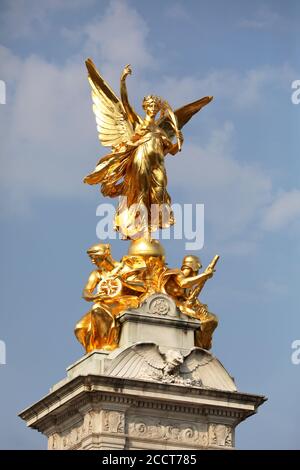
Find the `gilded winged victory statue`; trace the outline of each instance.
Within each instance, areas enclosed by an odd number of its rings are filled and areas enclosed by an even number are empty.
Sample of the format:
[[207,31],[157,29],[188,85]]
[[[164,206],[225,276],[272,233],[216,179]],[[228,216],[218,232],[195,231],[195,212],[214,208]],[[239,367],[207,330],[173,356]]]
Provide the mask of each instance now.
[[154,95],[146,96],[143,100],[144,118],[140,117],[129,103],[126,85],[126,78],[132,71],[128,64],[121,75],[120,100],[97,71],[91,59],[86,60],[89,82],[92,89],[93,108],[96,118],[98,133],[101,145],[111,147],[111,152],[100,159],[94,171],[83,180],[90,185],[100,184],[102,195],[110,197],[121,197],[115,216],[115,229],[121,233],[123,238],[132,240],[127,254],[119,262],[113,259],[110,252],[110,245],[101,243],[93,246],[87,251],[92,262],[96,267],[89,278],[83,292],[84,299],[93,305],[75,326],[76,337],[88,352],[98,349],[112,350],[118,347],[120,327],[117,316],[126,309],[139,308],[151,294],[161,293],[172,297],[178,309],[185,315],[199,319],[201,323],[200,330],[195,335],[195,345],[208,350],[211,346],[211,339],[213,331],[217,325],[217,318],[197,298],[207,280],[212,277],[218,256],[212,262],[203,273],[198,273],[201,266],[199,258],[191,255],[185,256],[181,269],[171,269],[166,266],[164,249],[158,240],[152,239],[151,233],[159,228],[168,227],[175,223],[171,207],[171,199],[167,189],[167,178],[164,161],[166,154],[174,155],[181,150],[183,139],[181,129],[199,110],[211,101],[213,97],[206,97],[184,106],[174,111],[166,101]]
[[[175,155],[181,148],[183,141],[181,129],[190,119],[197,112],[211,101],[213,97],[206,97],[184,106],[173,112],[168,103],[157,96],[151,95],[144,97],[142,105],[146,114],[144,119],[137,114],[129,102],[125,78],[132,72],[129,65],[125,67],[121,76],[120,91],[121,101],[115,94],[96,69],[91,59],[87,59],[86,63],[88,71],[88,77],[92,90],[93,108],[96,119],[99,138],[102,145],[112,147],[112,152],[101,158],[93,172],[84,178],[84,182],[90,184],[101,184],[101,191],[104,196],[114,197],[123,196],[116,213],[115,220],[115,228],[127,238],[135,238],[139,236],[144,236],[160,228],[164,228],[174,224],[174,219],[171,207],[171,199],[167,189],[167,177],[164,163],[164,159],[167,154]],[[177,143],[171,142],[175,136]],[[155,208],[161,209],[156,212]]]

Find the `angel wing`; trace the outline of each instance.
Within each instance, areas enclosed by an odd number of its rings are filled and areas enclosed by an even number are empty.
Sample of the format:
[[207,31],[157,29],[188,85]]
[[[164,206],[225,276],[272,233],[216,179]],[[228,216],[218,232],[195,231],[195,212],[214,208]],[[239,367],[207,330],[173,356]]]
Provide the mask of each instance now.
[[[208,96],[200,99],[194,102],[188,104],[176,110],[174,113],[177,119],[178,129],[182,129],[183,126],[191,119],[193,115],[200,111],[201,109],[212,101],[213,97],[212,96]],[[160,128],[164,130],[170,139],[171,139],[175,136],[175,132],[174,128],[171,123],[169,118],[164,116],[158,124]]]
[[215,358],[212,354],[205,350],[196,347],[186,356],[184,361],[180,368],[180,374],[183,378],[201,382],[204,387],[213,388],[221,390],[233,391],[237,390],[233,380],[218,359]]
[[133,130],[122,103],[118,98],[113,91],[100,75],[91,59],[86,59],[86,65],[88,72],[88,79],[92,89],[93,110],[96,118],[97,127],[99,139],[102,145],[115,147],[120,144],[129,140],[133,134]]

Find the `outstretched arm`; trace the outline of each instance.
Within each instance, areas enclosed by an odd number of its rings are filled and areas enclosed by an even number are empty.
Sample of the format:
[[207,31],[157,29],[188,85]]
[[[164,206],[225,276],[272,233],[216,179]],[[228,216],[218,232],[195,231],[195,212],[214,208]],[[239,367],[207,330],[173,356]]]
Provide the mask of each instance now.
[[204,284],[208,279],[212,277],[213,273],[212,271],[206,271],[204,272],[199,274],[195,276],[189,277],[185,277],[181,274],[179,274],[176,278],[176,280],[179,286],[183,288],[190,288],[194,286],[195,285]]
[[121,76],[120,84],[120,88],[121,100],[128,118],[134,129],[135,129],[136,125],[139,124],[139,118],[138,116],[130,104],[128,99],[128,95],[126,83],[126,78],[127,76],[132,74],[132,71],[130,65],[127,65],[124,69]]

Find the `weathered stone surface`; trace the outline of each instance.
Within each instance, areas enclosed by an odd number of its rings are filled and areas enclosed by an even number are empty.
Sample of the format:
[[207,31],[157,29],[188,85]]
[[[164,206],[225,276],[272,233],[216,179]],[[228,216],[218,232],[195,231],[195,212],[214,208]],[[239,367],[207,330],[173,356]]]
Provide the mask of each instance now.
[[199,322],[182,315],[168,296],[158,294],[150,297],[141,309],[125,312],[119,317],[122,324],[121,347],[110,353],[106,351],[92,351],[67,368],[67,377],[52,387],[49,394],[19,415],[29,426],[48,436],[48,449],[162,449],[166,450],[187,449],[233,449],[235,444],[235,427],[243,420],[255,413],[260,405],[265,401],[265,397],[238,392],[232,378],[218,360],[210,352],[194,347],[194,330],[199,327]]
[[218,360],[209,352],[199,348],[194,347],[184,354],[176,350],[171,349],[162,353],[159,347],[153,343],[149,342],[147,343],[138,343],[121,351],[117,351],[109,357],[106,363],[105,372],[110,376],[149,380],[160,382],[211,388],[227,391],[236,391],[236,387],[232,378]]
[[164,294],[154,294],[148,298],[142,306],[136,310],[133,309],[119,314],[118,318],[122,326],[119,346],[122,348],[132,345],[138,342],[144,342],[151,341],[163,348],[181,350],[182,352],[190,350],[194,345],[194,333],[200,326],[200,321],[189,317],[181,313],[176,307],[175,303],[172,298]]
[[30,427],[38,430],[48,436],[48,449],[195,449],[234,448],[234,429],[238,423],[256,412],[258,406],[265,401],[263,397],[241,393],[168,384],[104,376],[89,375],[76,377],[49,394],[36,404],[21,413],[21,418],[25,420]]

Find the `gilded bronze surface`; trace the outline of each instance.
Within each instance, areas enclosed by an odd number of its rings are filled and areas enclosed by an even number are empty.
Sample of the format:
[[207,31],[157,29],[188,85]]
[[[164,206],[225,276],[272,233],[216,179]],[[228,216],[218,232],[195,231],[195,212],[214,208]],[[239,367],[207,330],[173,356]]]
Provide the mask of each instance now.
[[[167,191],[167,177],[163,159],[168,154],[175,155],[181,148],[183,143],[182,128],[194,114],[211,101],[212,97],[206,97],[173,111],[169,104],[157,96],[151,95],[144,98],[143,105],[146,114],[143,120],[129,103],[125,81],[131,70],[129,65],[124,68],[121,78],[121,100],[117,97],[95,68],[93,61],[89,58],[86,62],[88,73],[88,77],[92,90],[93,106],[101,145],[113,147],[111,153],[101,158],[94,171],[83,179],[87,184],[100,184],[103,195],[111,197],[124,196],[117,209],[115,219],[115,228],[131,241],[128,252],[119,262],[112,258],[109,244],[100,243],[89,248],[87,252],[95,268],[90,275],[83,291],[83,298],[92,304],[90,309],[75,326],[75,335],[87,352],[97,349],[113,350],[118,346],[120,330],[116,317],[119,313],[129,308],[138,308],[147,297],[155,293],[165,293],[173,298],[178,308],[183,314],[200,320],[201,326],[195,337],[195,345],[207,349],[211,349],[212,335],[218,323],[217,318],[198,298],[207,280],[214,275],[218,254],[201,274],[201,262],[197,256],[188,255],[183,258],[181,269],[171,269],[166,265],[164,249],[158,240],[152,239],[151,234],[154,230],[172,225],[174,221],[171,205],[171,199]],[[163,207],[163,211],[154,216],[150,209],[154,203]],[[142,206],[146,207],[146,213],[142,211]]]
[[144,284],[141,278],[141,274],[146,268],[146,264],[142,257],[129,256],[124,258],[119,262],[113,259],[110,252],[110,245],[106,244],[99,244],[91,247],[87,252],[92,262],[97,267],[92,272],[83,291],[83,298],[89,302],[93,302],[93,306],[81,319],[77,324],[75,328],[75,335],[87,352],[97,349],[103,349],[112,350],[118,346],[119,328],[115,321],[115,316],[124,309],[132,307],[138,307],[139,303],[138,298],[139,294],[144,291]]
[[[166,101],[154,95],[146,96],[143,101],[144,118],[140,117],[129,103],[125,79],[132,72],[129,64],[125,67],[121,76],[120,93],[122,99],[119,99],[98,72],[90,58],[86,62],[89,82],[92,88],[93,110],[95,114],[99,139],[102,145],[112,147],[112,152],[101,158],[93,172],[84,178],[84,182],[92,185],[101,183],[101,191],[104,196],[114,197],[123,196],[116,213],[115,220],[115,228],[128,238],[133,238],[137,236],[146,237],[159,228],[165,228],[175,223],[171,205],[171,199],[167,189],[167,177],[165,168],[164,159],[167,154],[175,155],[182,147],[183,137],[180,129],[190,120],[192,116],[211,101],[213,97],[206,97],[184,106],[174,111]],[[154,211],[153,205],[158,206],[163,209],[163,213]],[[175,136],[176,142],[171,141]],[[159,112],[160,116],[156,118]]]
[[219,257],[217,254],[212,261],[203,272],[199,274],[199,270],[202,266],[200,260],[197,256],[187,255],[183,260],[180,273],[172,275],[164,287],[165,292],[175,299],[177,305],[181,312],[189,316],[199,319],[201,323],[201,329],[196,333],[195,340],[195,345],[206,349],[210,349],[212,345],[212,334],[218,324],[217,316],[208,311],[207,305],[201,303],[198,297],[204,286],[207,280],[213,276],[215,269],[214,269]]
[[89,302],[93,302],[93,307],[80,319],[75,328],[75,335],[87,352],[97,349],[113,350],[118,346],[119,336],[119,327],[115,318],[117,314],[128,308],[138,308],[147,297],[153,294],[162,292],[171,296],[182,313],[201,320],[201,329],[196,333],[195,344],[206,349],[210,349],[211,345],[212,334],[218,323],[217,317],[207,310],[207,306],[199,301],[198,297],[206,281],[213,276],[215,265],[219,257],[217,255],[209,266],[199,275],[201,264],[198,257],[189,255],[184,258],[181,269],[171,269],[166,266],[163,248],[157,240],[139,240],[132,243],[129,249],[129,254],[123,257],[119,263],[111,257],[110,244],[100,244],[92,246],[87,252],[96,269],[91,273],[83,292],[83,298]]

